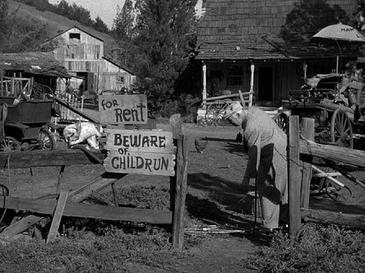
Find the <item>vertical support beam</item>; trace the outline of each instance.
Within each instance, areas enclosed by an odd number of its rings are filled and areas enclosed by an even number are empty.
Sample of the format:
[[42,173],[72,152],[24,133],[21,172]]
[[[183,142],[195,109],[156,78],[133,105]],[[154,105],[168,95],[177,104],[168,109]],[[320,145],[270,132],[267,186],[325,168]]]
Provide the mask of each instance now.
[[179,250],[183,250],[184,232],[184,220],[185,204],[187,188],[188,158],[188,139],[186,135],[181,135],[177,142],[176,178],[175,191],[175,203],[173,215],[173,245],[175,249]]
[[308,64],[305,62],[303,62],[303,79],[305,83],[307,79],[307,72]]
[[288,179],[289,213],[289,235],[291,243],[293,244],[295,240],[297,234],[300,229],[301,225],[300,200],[300,179],[301,175],[300,171],[299,148],[299,116],[289,116],[288,141]]
[[45,243],[49,243],[52,242],[56,238],[63,213],[69,193],[66,191],[61,191],[60,195],[59,196],[51,225],[50,230],[47,237],[47,242]]
[[203,103],[203,107],[205,110],[206,102],[207,101],[205,101],[207,97],[207,86],[206,77],[207,67],[205,63],[203,62],[202,68],[203,76],[203,88],[202,92],[203,90],[202,97]]
[[255,67],[254,63],[251,63],[250,67],[251,75],[250,82],[250,86],[249,103],[249,107],[253,106],[252,105],[253,100],[254,84],[254,75]]
[[[309,208],[310,186],[312,175],[312,166],[310,163],[304,162],[303,163],[302,177],[301,186],[301,198],[300,207],[308,209]],[[309,140],[314,141],[314,128],[315,124],[314,119],[310,118],[303,118],[302,123],[302,134],[305,138]]]
[[336,57],[336,73],[339,73],[339,63],[340,59],[338,54]]
[[5,96],[4,95],[3,91],[4,93],[4,88],[3,83],[4,85],[3,80],[3,71],[4,70],[0,69],[0,92],[1,96]]

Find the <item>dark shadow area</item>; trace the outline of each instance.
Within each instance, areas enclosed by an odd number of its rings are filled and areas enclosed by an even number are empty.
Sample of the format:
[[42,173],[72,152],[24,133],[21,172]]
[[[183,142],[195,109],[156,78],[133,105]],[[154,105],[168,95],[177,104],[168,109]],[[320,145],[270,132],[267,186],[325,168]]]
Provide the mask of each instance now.
[[[198,173],[188,175],[188,183],[189,187],[200,190],[208,194],[208,198],[201,198],[189,194],[187,195],[186,204],[188,213],[193,217],[207,224],[213,224],[221,226],[232,227],[243,229],[246,231],[243,236],[247,238],[255,244],[260,245],[268,243],[270,241],[271,237],[264,234],[260,227],[261,225],[259,221],[255,224],[253,212],[253,207],[254,203],[252,197],[243,194],[239,184],[228,181],[218,177],[211,176],[207,174]],[[253,185],[249,190],[254,191]],[[242,234],[237,234],[237,236],[242,236]],[[242,215],[237,215],[238,213]]]
[[242,143],[238,143],[234,141],[232,142],[227,142],[227,144],[224,148],[224,150],[232,154],[241,155],[247,153],[247,149]]

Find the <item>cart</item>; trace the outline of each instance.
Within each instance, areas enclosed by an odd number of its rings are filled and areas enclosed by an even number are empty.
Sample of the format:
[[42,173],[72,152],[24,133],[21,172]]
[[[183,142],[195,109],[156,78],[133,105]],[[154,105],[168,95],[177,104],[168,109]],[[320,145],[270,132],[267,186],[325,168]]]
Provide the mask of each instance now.
[[32,100],[16,102],[15,97],[0,97],[1,111],[0,132],[1,130],[0,141],[0,152],[18,151],[25,150],[50,150],[54,149],[55,143],[54,139],[49,129],[51,119],[53,100]]
[[[354,147],[354,141],[365,136],[365,94],[363,88],[364,84],[357,82],[348,82],[344,85],[344,74],[320,74],[307,80],[307,84],[303,86],[301,90],[291,92],[288,100],[283,102],[283,109],[289,110],[290,115],[298,115],[301,119],[305,117],[313,118],[315,121],[315,140],[319,143],[330,144],[352,148]],[[287,118],[287,114],[281,113],[277,114],[275,118],[280,127],[286,130]]]

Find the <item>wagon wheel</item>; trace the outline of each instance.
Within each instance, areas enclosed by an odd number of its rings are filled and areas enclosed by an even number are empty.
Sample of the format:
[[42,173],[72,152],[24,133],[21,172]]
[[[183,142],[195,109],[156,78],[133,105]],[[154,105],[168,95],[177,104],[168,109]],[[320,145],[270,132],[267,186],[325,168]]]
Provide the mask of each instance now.
[[353,133],[352,126],[351,122],[345,113],[339,109],[336,109],[332,116],[331,121],[331,141],[332,143],[336,143],[336,145],[351,148],[353,148]]
[[38,149],[43,150],[53,150],[55,146],[55,142],[54,138],[50,132],[44,128],[42,128],[39,133],[38,138],[38,145],[39,143]]
[[17,151],[21,151],[21,146],[19,142],[13,137],[9,136],[5,136],[3,140],[3,141],[0,142],[0,152],[8,152]]

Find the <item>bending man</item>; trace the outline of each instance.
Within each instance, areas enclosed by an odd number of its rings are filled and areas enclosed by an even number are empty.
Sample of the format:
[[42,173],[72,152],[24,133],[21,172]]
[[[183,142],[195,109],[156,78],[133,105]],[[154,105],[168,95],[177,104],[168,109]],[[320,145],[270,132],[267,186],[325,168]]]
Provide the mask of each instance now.
[[243,130],[243,136],[248,148],[248,161],[242,184],[244,187],[249,185],[250,178],[256,178],[256,184],[261,204],[263,219],[263,226],[271,230],[279,227],[280,204],[287,204],[287,169],[286,152],[287,141],[286,134],[280,129],[272,118],[263,111],[255,107],[245,108],[238,102],[233,102],[225,111],[224,118],[228,118],[230,122],[237,126],[242,126]]

